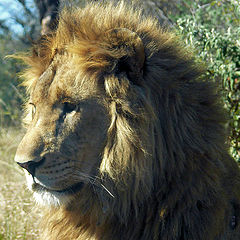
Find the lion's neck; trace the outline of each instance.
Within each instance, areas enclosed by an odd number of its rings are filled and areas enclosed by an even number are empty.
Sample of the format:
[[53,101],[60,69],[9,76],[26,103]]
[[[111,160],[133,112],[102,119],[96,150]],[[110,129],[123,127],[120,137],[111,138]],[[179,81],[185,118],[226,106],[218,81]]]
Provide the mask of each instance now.
[[[68,209],[62,208],[56,209],[52,209],[47,212],[43,218],[42,228],[44,232],[41,239],[48,240],[56,239],[61,240],[66,240],[70,239],[75,240],[108,240],[112,239],[116,240],[125,239],[140,239],[139,233],[141,232],[141,227],[143,224],[140,219],[136,225],[133,219],[127,224],[121,224],[121,220],[115,216],[108,214],[104,215],[98,207],[100,206],[95,206],[89,210],[85,214],[81,213],[82,209],[76,208]],[[133,228],[129,228],[130,225],[134,226]]]
[[[77,201],[73,201],[68,207],[50,208],[46,210],[41,226],[44,232],[42,235],[41,239],[48,240],[56,239],[61,240],[66,240],[70,239],[77,240],[96,240],[100,239],[99,236],[108,235],[108,229],[110,229],[108,222],[108,215],[103,213],[102,207],[99,203],[97,196],[92,194],[89,190],[81,192],[81,198],[76,196]],[[111,239],[110,237],[105,239]]]
[[68,210],[64,208],[57,209],[52,209],[47,212],[43,218],[42,226],[41,226],[44,231],[43,236],[42,234],[42,239],[50,240],[54,239],[63,240],[71,239],[86,240],[95,240],[97,239],[94,233],[95,229],[92,227],[97,224],[95,219],[90,215],[87,214],[81,215],[81,211],[79,214],[79,209]]

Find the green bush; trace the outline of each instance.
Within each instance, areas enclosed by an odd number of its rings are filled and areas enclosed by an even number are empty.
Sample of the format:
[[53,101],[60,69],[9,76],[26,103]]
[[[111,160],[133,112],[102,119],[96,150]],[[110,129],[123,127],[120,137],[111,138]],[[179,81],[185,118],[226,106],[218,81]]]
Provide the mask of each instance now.
[[14,41],[10,36],[4,36],[0,35],[0,63],[1,61],[0,68],[0,128],[5,126],[14,125],[19,125],[21,118],[21,113],[20,106],[24,99],[23,95],[23,91],[18,87],[19,83],[18,78],[16,73],[21,70],[21,66],[15,60],[11,59],[6,59],[5,57],[6,55],[14,53],[14,49],[17,43],[19,47],[19,42]]
[[[204,9],[200,7],[193,14],[182,17],[177,20],[177,26],[180,33],[184,35],[186,43],[194,47],[200,58],[204,62],[205,62],[208,69],[208,77],[215,81],[220,80],[224,91],[223,98],[226,108],[229,110],[231,119],[229,121],[229,125],[231,129],[230,144],[231,142],[231,153],[236,160],[240,162],[240,81],[240,27],[235,24],[238,19],[230,18],[224,18],[230,14],[234,15],[237,8],[240,12],[240,6],[235,5],[237,1],[228,1],[228,5],[218,5],[215,0],[214,2],[208,6],[206,12],[206,6]],[[216,18],[214,18],[210,21],[213,16]],[[230,22],[233,25],[229,25]]]

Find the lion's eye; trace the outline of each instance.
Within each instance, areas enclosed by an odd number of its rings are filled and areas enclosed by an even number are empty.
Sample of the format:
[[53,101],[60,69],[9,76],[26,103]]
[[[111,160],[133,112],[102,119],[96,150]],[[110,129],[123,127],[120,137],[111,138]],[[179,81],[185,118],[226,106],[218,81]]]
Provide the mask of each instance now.
[[31,111],[32,119],[36,111],[36,107],[34,103],[30,102],[29,105],[31,105]]
[[70,103],[68,102],[64,102],[63,109],[63,113],[66,114],[71,112],[77,109],[77,105],[75,104]]

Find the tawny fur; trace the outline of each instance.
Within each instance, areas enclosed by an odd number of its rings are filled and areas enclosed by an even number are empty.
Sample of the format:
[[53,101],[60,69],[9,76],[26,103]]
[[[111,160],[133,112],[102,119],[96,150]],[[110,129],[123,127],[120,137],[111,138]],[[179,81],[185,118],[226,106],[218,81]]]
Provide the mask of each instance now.
[[[103,190],[94,189],[87,185],[77,194],[71,203],[63,206],[49,208],[43,220],[43,239],[115,240],[236,240],[240,238],[240,176],[237,164],[228,154],[225,129],[226,118],[214,86],[204,78],[204,69],[196,63],[190,51],[185,48],[174,34],[162,29],[155,20],[142,16],[140,11],[136,11],[121,3],[115,7],[111,5],[90,4],[83,9],[64,10],[61,14],[57,30],[40,41],[34,48],[33,55],[22,57],[31,66],[24,74],[25,79],[24,84],[31,95],[39,77],[48,67],[57,55],[73,55],[74,69],[81,71],[89,82],[89,87],[94,86],[104,91],[104,102],[110,118],[107,134],[107,140],[99,166],[98,177],[111,194]],[[137,34],[141,40],[144,47],[144,64],[135,77],[128,72],[128,68],[119,67],[119,62],[130,56],[136,43],[123,35],[122,39],[110,39],[106,33],[113,29],[127,29]]]

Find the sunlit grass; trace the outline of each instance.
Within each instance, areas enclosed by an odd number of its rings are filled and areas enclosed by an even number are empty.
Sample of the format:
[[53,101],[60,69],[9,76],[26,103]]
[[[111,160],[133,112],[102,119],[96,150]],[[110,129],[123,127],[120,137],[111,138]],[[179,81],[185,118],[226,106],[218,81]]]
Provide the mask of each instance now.
[[17,165],[14,161],[14,155],[18,144],[23,136],[23,132],[19,130],[15,129],[0,129],[0,199],[0,240],[13,240],[18,239],[25,240],[38,239],[38,229],[39,209],[36,208],[34,203],[32,199],[31,193],[26,189],[25,180],[23,172]]

